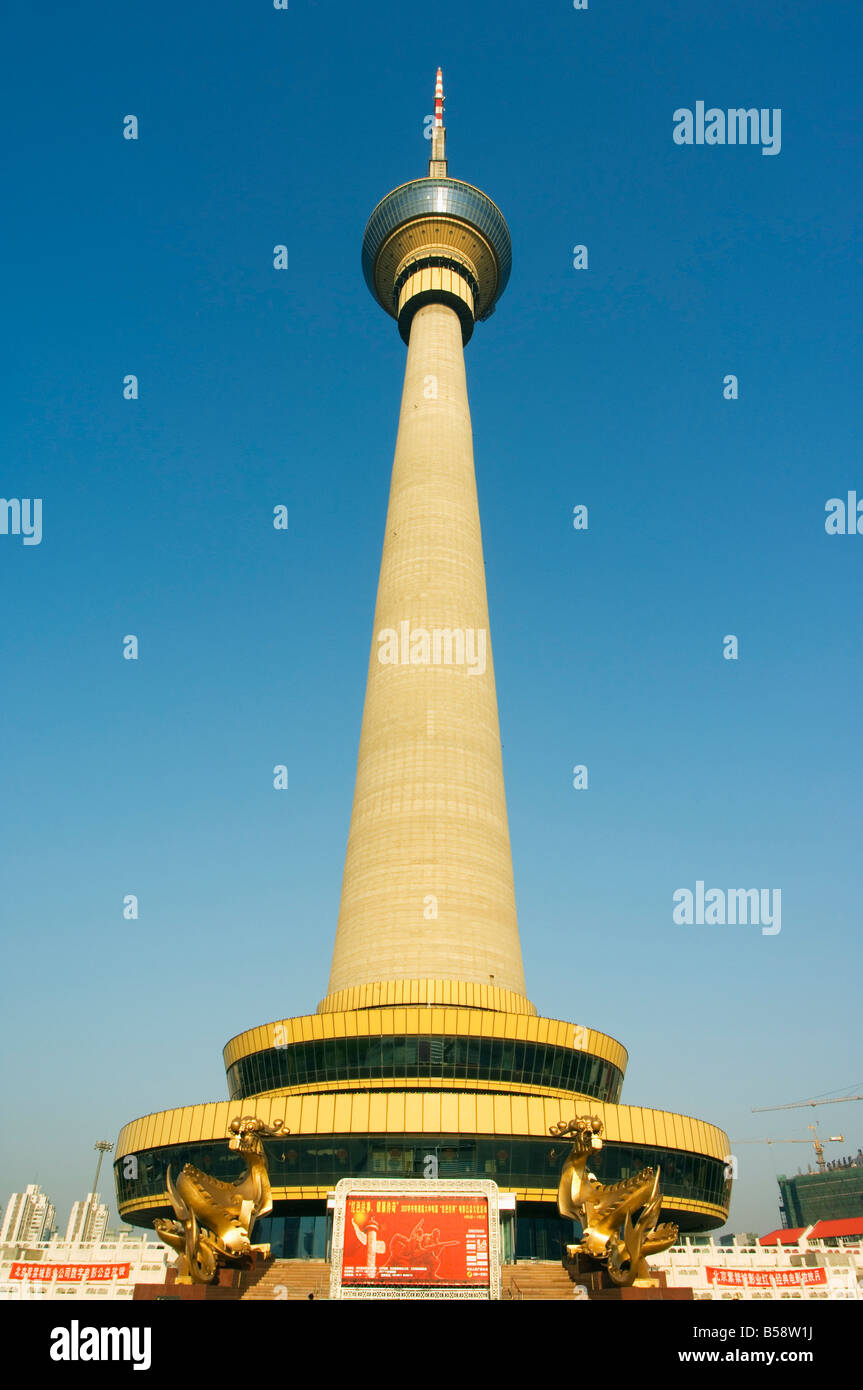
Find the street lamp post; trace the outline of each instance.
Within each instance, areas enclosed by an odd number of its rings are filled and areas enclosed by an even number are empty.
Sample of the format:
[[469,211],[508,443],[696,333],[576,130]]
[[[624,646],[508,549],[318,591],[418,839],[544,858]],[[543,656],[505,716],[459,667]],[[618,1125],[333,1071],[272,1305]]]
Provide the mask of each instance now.
[[102,1161],[105,1154],[113,1150],[113,1143],[100,1140],[95,1143],[94,1148],[99,1154],[93,1188],[90,1194],[84,1220],[82,1224],[81,1241],[83,1243],[90,1239],[93,1222],[94,1205],[98,1196],[98,1183]]

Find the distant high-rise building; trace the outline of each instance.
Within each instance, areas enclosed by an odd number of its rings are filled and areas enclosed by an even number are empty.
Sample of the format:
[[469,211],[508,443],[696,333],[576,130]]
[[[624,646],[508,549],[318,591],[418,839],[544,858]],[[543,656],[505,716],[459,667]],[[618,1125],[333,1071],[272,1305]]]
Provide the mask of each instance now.
[[85,1201],[77,1201],[73,1204],[66,1230],[65,1241],[70,1242],[102,1241],[107,1228],[109,1212],[107,1205],[100,1203],[100,1193],[88,1193]]
[[37,1184],[27,1185],[24,1192],[13,1193],[7,1203],[0,1232],[0,1243],[23,1241],[39,1241],[49,1239],[53,1233],[56,1213],[55,1207]]

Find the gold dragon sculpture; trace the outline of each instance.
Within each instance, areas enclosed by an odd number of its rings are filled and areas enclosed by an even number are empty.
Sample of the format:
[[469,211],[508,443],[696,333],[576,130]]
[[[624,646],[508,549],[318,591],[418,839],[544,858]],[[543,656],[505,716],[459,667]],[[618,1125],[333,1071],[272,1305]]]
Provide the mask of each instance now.
[[256,1220],[272,1211],[272,1196],[262,1138],[283,1136],[289,1133],[282,1120],[275,1120],[272,1126],[255,1117],[243,1116],[230,1121],[228,1149],[243,1157],[247,1172],[232,1183],[213,1178],[191,1164],[185,1164],[174,1183],[169,1165],[167,1172],[167,1187],[176,1219],[156,1218],[153,1224],[160,1239],[181,1255],[177,1284],[212,1283],[216,1281],[220,1267],[249,1268],[257,1252],[268,1256],[270,1246],[251,1244],[251,1234]]
[[608,1275],[615,1285],[628,1286],[650,1274],[645,1258],[671,1247],[677,1237],[678,1227],[673,1223],[655,1224],[661,1209],[660,1170],[648,1167],[633,1177],[607,1185],[599,1182],[587,1167],[589,1156],[602,1148],[602,1123],[595,1115],[561,1122],[549,1128],[552,1135],[573,1137],[573,1146],[563,1165],[558,1192],[558,1208],[561,1215],[579,1222],[583,1227],[580,1245],[566,1246],[570,1259],[582,1253],[605,1263]]

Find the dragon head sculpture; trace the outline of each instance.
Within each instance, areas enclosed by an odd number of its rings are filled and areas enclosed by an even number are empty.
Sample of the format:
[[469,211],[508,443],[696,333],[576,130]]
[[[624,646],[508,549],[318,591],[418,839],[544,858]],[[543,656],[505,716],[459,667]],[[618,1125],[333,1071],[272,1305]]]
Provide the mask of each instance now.
[[263,1138],[283,1136],[289,1134],[282,1119],[275,1120],[271,1125],[254,1116],[235,1117],[230,1123],[229,1128],[230,1137],[228,1145],[229,1150],[245,1155],[253,1154],[263,1156]]

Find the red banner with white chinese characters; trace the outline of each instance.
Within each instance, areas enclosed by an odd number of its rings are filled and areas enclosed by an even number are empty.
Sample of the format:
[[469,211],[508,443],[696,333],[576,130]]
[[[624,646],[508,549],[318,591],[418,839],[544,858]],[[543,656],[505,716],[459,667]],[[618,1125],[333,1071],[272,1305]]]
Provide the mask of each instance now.
[[30,1263],[16,1262],[11,1265],[9,1278],[13,1280],[33,1280],[47,1282],[55,1280],[59,1282],[95,1282],[128,1279],[130,1274],[130,1264],[50,1264],[46,1262],[36,1262]]
[[809,1267],[783,1270],[775,1269],[750,1269],[742,1270],[707,1266],[706,1270],[707,1282],[719,1286],[744,1287],[751,1288],[800,1287],[806,1285],[822,1285],[827,1283],[826,1269],[822,1267]]
[[345,1229],[341,1276],[343,1284],[469,1285],[474,1288],[490,1285],[488,1204],[485,1198],[472,1196],[424,1197],[408,1195],[378,1196],[348,1196],[345,1209]]

